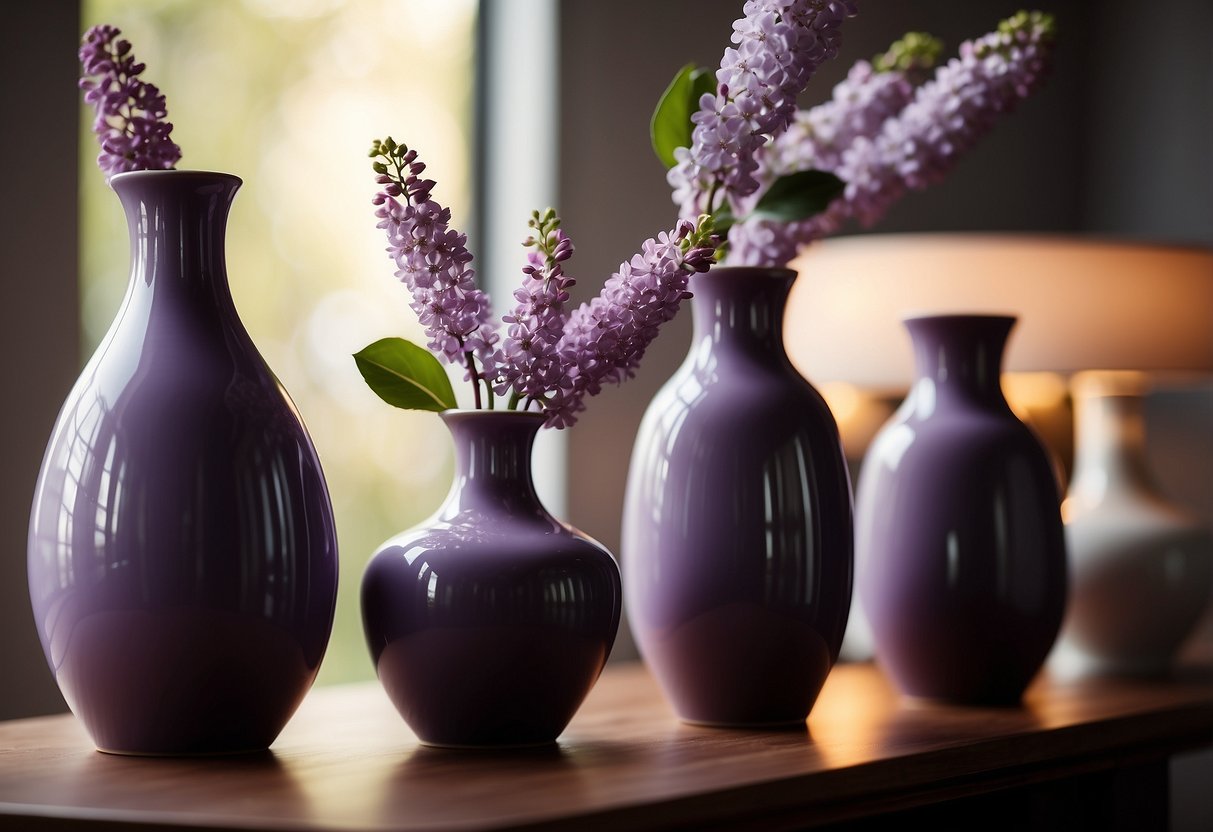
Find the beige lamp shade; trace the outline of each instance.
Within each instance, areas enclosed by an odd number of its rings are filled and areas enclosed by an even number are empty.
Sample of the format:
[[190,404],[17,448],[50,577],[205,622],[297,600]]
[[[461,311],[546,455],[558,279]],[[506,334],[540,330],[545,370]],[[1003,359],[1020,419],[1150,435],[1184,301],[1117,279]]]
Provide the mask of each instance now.
[[785,320],[785,342],[794,364],[812,383],[840,381],[879,390],[904,389],[913,379],[913,358],[909,337],[900,321],[907,315],[945,313],[1011,313],[1019,319],[1009,341],[1005,370],[1068,373],[1096,369],[1205,374],[1213,370],[1213,249],[1145,244],[1059,236],[1000,234],[902,234],[841,237],[812,243],[792,265],[799,272]]

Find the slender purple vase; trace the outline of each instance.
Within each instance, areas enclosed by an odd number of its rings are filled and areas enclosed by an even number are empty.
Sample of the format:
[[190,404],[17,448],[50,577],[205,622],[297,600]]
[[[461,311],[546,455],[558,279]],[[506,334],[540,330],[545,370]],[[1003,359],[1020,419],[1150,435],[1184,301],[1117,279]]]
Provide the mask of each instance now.
[[378,676],[399,712],[424,744],[455,747],[516,746],[552,743],[562,732],[601,673],[614,641],[621,612],[620,572],[612,555],[593,539],[553,518],[539,501],[531,479],[531,448],[544,417],[536,412],[447,410],[441,414],[455,441],[456,477],[445,502],[430,520],[387,541],[372,558],[361,583],[364,628]]
[[1001,358],[1014,317],[987,315],[944,315],[906,319],[916,355],[917,380],[902,407],[877,435],[865,459],[858,483],[856,533],[859,596],[872,627],[879,662],[903,693],[916,697],[969,704],[1015,704],[1039,669],[1057,636],[1066,603],[1067,569],[1058,484],[1047,453],[1035,435],[1010,410],[1000,387]]
[[111,182],[125,209],[131,236],[132,272],[121,311],[64,403],[45,454],[33,501],[28,544],[29,587],[37,626],[49,664],[69,705],[102,751],[135,754],[224,753],[264,749],[274,740],[313,682],[329,639],[336,597],[337,549],[329,497],[316,452],[288,397],[253,345],[234,308],[227,282],[223,242],[228,209],[242,180],[228,174],[181,171],[120,173]]
[[716,268],[693,279],[694,340],[684,363],[652,401],[641,424],[629,472],[623,523],[624,578],[630,619],[642,654],[680,717],[687,722],[726,726],[777,726],[804,722],[838,654],[850,605],[852,570],[852,520],[850,484],[836,424],[822,397],[794,370],[783,348],[782,325],[786,296],[796,276],[790,269]]

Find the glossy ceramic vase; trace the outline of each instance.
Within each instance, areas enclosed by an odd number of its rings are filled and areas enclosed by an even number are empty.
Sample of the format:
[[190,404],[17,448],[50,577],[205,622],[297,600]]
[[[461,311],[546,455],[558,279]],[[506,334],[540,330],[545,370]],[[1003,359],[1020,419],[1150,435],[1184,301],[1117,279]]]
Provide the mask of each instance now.
[[1075,469],[1065,505],[1067,545],[1070,557],[1072,592],[1062,635],[1049,663],[1063,673],[1163,674],[1170,668],[1184,640],[1192,633],[1208,600],[1213,582],[1213,540],[1207,527],[1159,493],[1147,468],[1142,380],[1120,374],[1080,374],[1073,386],[1077,421]]
[[838,655],[850,606],[853,552],[851,491],[837,426],[821,395],[794,370],[783,348],[782,327],[786,297],[796,275],[791,269],[717,268],[692,278],[694,338],[686,361],[654,398],[642,421],[630,464],[623,524],[623,567],[629,616],[641,653],[679,717],[687,722],[723,726],[802,725]]
[[444,503],[430,520],[387,541],[372,557],[362,582],[362,612],[366,636],[379,679],[398,711],[424,744],[455,747],[518,746],[552,743],[564,729],[603,670],[618,629],[622,598],[618,564],[598,542],[555,519],[541,504],[531,480],[531,449],[544,416],[526,412],[449,410],[441,414],[455,442],[456,478]]
[[137,754],[223,753],[264,749],[275,739],[315,679],[331,630],[336,596],[337,552],[331,504],[316,452],[290,400],[255,348],[235,311],[227,283],[224,242],[227,214],[241,180],[223,173],[158,171],[118,174],[111,182],[124,207],[131,235],[132,271],[120,312],[62,407],[45,454],[33,502],[28,544],[29,584],[33,609],[47,659],[68,704],[103,751]]
[[950,315],[912,318],[905,322],[914,343],[917,377],[908,398],[871,444],[860,473],[856,498],[857,592],[872,629],[877,659],[904,695],[967,704],[1015,704],[1043,663],[1057,635],[1066,603],[1067,573],[1059,489],[1047,451],[1008,406],[1000,386],[1001,357],[1015,318],[1002,316]]

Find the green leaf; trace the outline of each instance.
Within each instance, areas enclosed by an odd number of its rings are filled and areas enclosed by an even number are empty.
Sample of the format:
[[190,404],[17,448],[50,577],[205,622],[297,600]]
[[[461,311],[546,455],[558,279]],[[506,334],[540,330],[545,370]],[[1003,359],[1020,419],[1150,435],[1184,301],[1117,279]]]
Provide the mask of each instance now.
[[698,108],[700,98],[705,94],[715,94],[717,90],[717,84],[714,70],[707,68],[698,68],[691,73],[692,91],[690,102],[690,112],[694,113]]
[[457,407],[455,397],[449,380],[437,358],[426,349],[401,338],[384,338],[368,346],[353,356],[361,373],[369,387],[384,401],[394,406],[406,409],[440,411]]
[[792,222],[806,219],[822,211],[844,191],[845,183],[832,173],[811,169],[783,176],[777,179],[759,200],[748,217],[779,222]]
[[660,98],[650,121],[650,135],[653,148],[660,161],[669,169],[675,164],[674,150],[679,147],[689,147],[692,139],[693,125],[690,118],[698,108],[698,102],[703,94],[716,92],[715,74],[706,69],[696,69],[693,64],[686,64],[675,76]]

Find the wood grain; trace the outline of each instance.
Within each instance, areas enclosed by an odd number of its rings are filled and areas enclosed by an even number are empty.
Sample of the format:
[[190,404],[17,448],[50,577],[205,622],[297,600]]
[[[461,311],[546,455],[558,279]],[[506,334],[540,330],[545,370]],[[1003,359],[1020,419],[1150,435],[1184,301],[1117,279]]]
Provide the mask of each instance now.
[[764,732],[691,727],[677,722],[642,665],[610,667],[556,747],[527,751],[452,751],[419,746],[377,684],[315,689],[269,753],[254,756],[197,758],[129,758],[97,753],[73,716],[0,722],[0,823],[17,829],[86,827],[90,823],[136,823],[185,828],[301,830],[458,830],[576,824],[578,828],[732,827],[747,821],[762,826],[802,826],[838,821],[1136,765],[1153,765],[1175,751],[1213,744],[1213,676],[1206,669],[1171,681],[1092,680],[1066,683],[1041,677],[1018,708],[955,708],[901,700],[873,665],[837,666],[804,729]]

